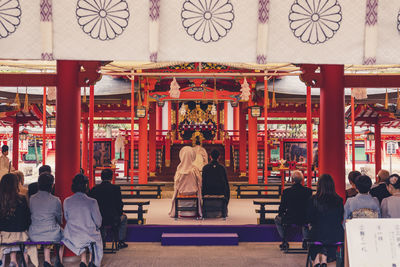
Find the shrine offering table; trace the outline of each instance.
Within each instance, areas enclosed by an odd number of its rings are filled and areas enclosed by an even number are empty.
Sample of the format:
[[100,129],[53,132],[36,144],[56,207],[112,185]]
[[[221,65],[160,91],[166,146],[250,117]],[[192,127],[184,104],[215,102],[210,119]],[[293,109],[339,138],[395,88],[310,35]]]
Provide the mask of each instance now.
[[[266,219],[265,214],[271,213],[274,214],[278,214],[278,208],[280,204],[280,202],[262,201],[253,201],[253,204],[256,205],[260,205],[260,209],[256,209],[256,213],[260,214],[260,216],[258,219],[258,224],[273,224],[275,220],[271,219]],[[269,210],[264,207],[267,206],[273,206],[277,207],[277,208],[273,210]]]
[[[128,219],[128,224],[143,224],[145,223],[144,214],[147,213],[147,210],[144,210],[143,207],[145,205],[150,205],[150,201],[137,201],[133,202],[123,202],[124,204],[124,210],[123,212],[127,214],[137,214],[137,219]],[[132,206],[130,205],[135,205],[139,208],[135,209],[126,209],[127,206]]]
[[[281,185],[279,184],[258,184],[238,183],[236,183],[231,185],[236,186],[237,198],[274,198],[276,199],[280,197],[281,193]],[[268,192],[270,192],[273,194],[268,194]],[[247,192],[244,195],[243,192]]]
[[[154,199],[152,198],[160,199],[161,197],[162,191],[161,187],[165,186],[165,184],[164,183],[160,183],[138,184],[130,184],[122,183],[124,184],[119,184],[121,188],[121,192],[123,192],[122,197],[124,199],[133,199],[137,198],[146,199]],[[126,192],[130,192],[130,194],[123,194]]]

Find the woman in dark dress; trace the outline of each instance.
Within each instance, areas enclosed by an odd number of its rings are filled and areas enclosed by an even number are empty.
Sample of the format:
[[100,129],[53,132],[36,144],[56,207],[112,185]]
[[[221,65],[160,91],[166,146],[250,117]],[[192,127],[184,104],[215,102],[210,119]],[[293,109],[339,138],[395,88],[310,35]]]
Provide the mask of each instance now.
[[[18,184],[18,180],[16,175],[9,173],[3,176],[0,182],[0,239],[2,243],[6,243],[23,242],[28,240],[28,236],[27,231],[31,222],[30,217],[30,213],[26,198],[19,194]],[[3,258],[3,254],[10,253],[10,266],[17,266],[16,252],[19,248],[0,246],[0,262]],[[31,258],[34,264],[36,261],[37,255],[31,254],[37,251],[28,249],[28,254],[25,253],[25,259],[27,262],[27,254],[35,258]]]
[[[332,178],[329,174],[322,174],[318,181],[316,194],[311,197],[308,204],[307,215],[308,221],[311,226],[311,231],[310,235],[313,242],[320,242],[324,244],[334,244],[337,242],[343,242],[344,238],[344,230],[342,226],[343,215],[344,211],[343,200],[340,196],[336,194],[334,182]],[[336,246],[311,246],[310,251],[314,266],[322,267],[327,266],[327,262],[335,261],[336,255]]]

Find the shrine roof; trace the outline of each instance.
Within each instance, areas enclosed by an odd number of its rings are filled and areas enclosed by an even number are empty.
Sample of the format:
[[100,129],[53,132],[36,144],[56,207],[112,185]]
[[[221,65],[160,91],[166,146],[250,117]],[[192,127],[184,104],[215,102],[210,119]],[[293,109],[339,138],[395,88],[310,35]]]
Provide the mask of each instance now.
[[[384,106],[377,104],[374,105],[370,104],[358,104],[355,108],[354,115],[355,113],[355,126],[364,127],[368,127],[376,125],[374,124],[379,124],[383,127],[390,128],[397,128],[400,124],[400,115],[397,111],[395,105],[390,105],[388,109],[385,109]],[[351,108],[349,107],[346,112],[345,115],[348,125],[351,125]]]
[[[306,86],[298,77],[301,73],[300,66],[288,63],[263,65],[244,63],[229,63],[165,62],[158,63],[146,62],[118,61],[104,63],[100,70],[103,76],[101,80],[95,85],[95,95],[97,103],[117,103],[123,99],[129,99],[131,87],[129,78],[133,71],[144,77],[154,78],[158,80],[153,91],[168,91],[172,77],[176,77],[181,88],[190,85],[193,79],[201,75],[205,85],[211,87],[215,79],[217,83],[217,89],[239,92],[240,88],[239,80],[245,77],[256,80],[256,91],[264,91],[264,85],[263,80],[265,75],[275,77],[275,85],[273,89],[273,78],[269,81],[268,86],[271,93],[274,89],[278,101],[303,103],[305,100]],[[29,61],[9,60],[0,62],[0,72],[27,73],[36,73],[41,72],[56,73],[56,61]],[[375,65],[371,66],[345,65],[345,73],[396,74],[400,73],[400,65]],[[385,89],[379,88],[367,88],[369,98],[363,103],[383,103]],[[33,103],[41,102],[43,89],[39,87],[28,87],[27,90]],[[1,87],[0,92],[0,97],[5,97],[10,101],[17,91],[18,87]],[[314,101],[318,101],[319,89],[313,89],[311,94],[315,97]],[[394,92],[389,92],[389,99],[396,99]],[[139,82],[136,78],[135,91],[139,89]],[[350,89],[346,89],[346,96],[350,95]],[[81,93],[85,96],[85,89],[82,87]],[[90,91],[86,89],[86,96]],[[0,103],[7,101],[0,99]]]

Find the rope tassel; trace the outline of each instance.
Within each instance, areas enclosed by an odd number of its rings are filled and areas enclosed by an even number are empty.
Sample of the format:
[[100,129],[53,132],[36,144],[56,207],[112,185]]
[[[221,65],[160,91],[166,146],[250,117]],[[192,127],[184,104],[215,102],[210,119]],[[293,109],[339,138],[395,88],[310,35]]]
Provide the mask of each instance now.
[[385,101],[385,103],[384,108],[387,109],[388,109],[388,93],[386,88]]

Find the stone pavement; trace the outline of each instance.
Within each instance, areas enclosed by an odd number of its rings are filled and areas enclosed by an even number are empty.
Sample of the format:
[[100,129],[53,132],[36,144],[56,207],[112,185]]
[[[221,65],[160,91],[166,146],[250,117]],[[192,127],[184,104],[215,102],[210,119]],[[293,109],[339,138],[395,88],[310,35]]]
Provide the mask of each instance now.
[[[129,243],[129,247],[120,251],[115,254],[105,254],[103,259],[102,266],[107,267],[129,267],[140,266],[147,267],[156,266],[165,267],[169,266],[178,267],[196,267],[231,266],[256,267],[260,266],[277,267],[301,267],[305,266],[306,260],[306,255],[302,254],[284,254],[277,248],[279,243],[240,243],[239,246],[228,246],[224,247],[218,246],[211,246],[163,247],[158,243]],[[64,264],[65,267],[78,267],[79,261]],[[292,246],[300,246],[299,243]],[[333,263],[328,266],[336,266]]]

